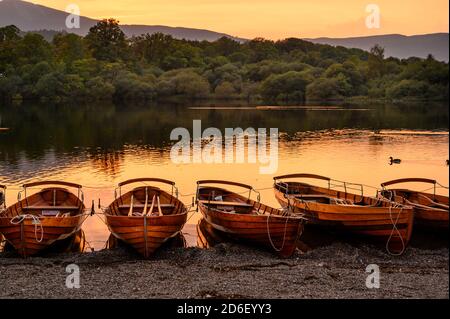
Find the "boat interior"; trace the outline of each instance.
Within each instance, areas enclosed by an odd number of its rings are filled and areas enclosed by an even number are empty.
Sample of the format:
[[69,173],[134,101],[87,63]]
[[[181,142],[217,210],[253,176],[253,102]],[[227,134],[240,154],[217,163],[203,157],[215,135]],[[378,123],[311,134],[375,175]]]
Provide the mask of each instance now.
[[[424,178],[413,177],[411,178],[404,178],[385,182],[381,184],[382,190],[380,194],[386,198],[392,198],[399,197],[395,200],[405,201],[409,204],[418,207],[432,209],[449,210],[449,206],[448,187],[442,185],[435,180]],[[403,188],[391,188],[392,185],[402,184],[405,183],[417,183],[430,185],[429,190],[433,189],[433,193],[426,193],[426,191],[416,191]],[[438,188],[446,192],[446,196],[437,193]]]
[[279,182],[275,184],[275,189],[286,194],[286,188],[288,196],[292,196],[296,199],[307,202],[313,202],[322,204],[337,205],[348,205],[353,206],[355,205],[369,207],[388,207],[394,205],[395,203],[379,197],[370,197],[359,194],[350,193],[344,190],[320,187],[300,182]]
[[221,188],[213,187],[200,187],[198,190],[197,201],[207,207],[227,213],[234,214],[258,215],[269,214],[279,214],[280,210],[275,209],[246,198],[240,195]]
[[116,201],[117,205],[112,205],[112,211],[115,215],[135,217],[150,216],[162,216],[178,214],[182,212],[183,205],[174,197],[157,187],[149,186],[141,186],[143,187],[138,187],[127,193],[122,196]]
[[7,217],[12,217],[23,214],[33,215],[43,217],[70,217],[82,214],[83,209],[83,205],[82,201],[68,190],[64,188],[55,187],[53,188],[47,188],[20,201],[15,205],[4,211],[0,216]]
[[431,208],[449,210],[449,206],[448,197],[443,196],[424,193],[414,191],[405,189],[397,189],[393,190],[382,190],[381,195],[387,198],[398,196],[405,199],[412,204],[418,206],[425,206]]

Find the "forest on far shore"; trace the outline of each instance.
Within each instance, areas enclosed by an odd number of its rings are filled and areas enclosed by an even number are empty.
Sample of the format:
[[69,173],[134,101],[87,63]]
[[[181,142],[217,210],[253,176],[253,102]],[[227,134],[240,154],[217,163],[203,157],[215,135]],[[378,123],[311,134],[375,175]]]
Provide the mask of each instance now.
[[151,101],[175,98],[200,99],[230,99],[260,100],[276,103],[302,103],[310,101],[346,100],[355,98],[397,100],[411,99],[420,100],[448,100],[449,86],[449,74],[448,63],[436,61],[431,55],[426,59],[414,58],[404,59],[386,58],[382,47],[376,45],[368,52],[361,50],[317,44],[294,38],[277,41],[272,41],[260,38],[241,43],[225,37],[213,42],[180,40],[159,33],[127,38],[120,28],[118,21],[109,18],[96,24],[85,37],[66,33],[58,33],[50,43],[37,33],[23,33],[14,26],[0,27],[0,101],[7,102],[14,100],[77,101],[114,100],[122,101],[133,100]]

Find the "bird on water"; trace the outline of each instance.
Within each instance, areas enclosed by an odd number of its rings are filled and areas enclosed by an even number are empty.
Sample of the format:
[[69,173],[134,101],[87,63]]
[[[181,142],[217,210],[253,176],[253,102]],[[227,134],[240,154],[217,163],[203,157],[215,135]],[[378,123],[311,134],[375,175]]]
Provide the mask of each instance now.
[[392,156],[388,159],[390,159],[390,165],[397,164],[401,164],[402,160],[400,159],[394,159]]

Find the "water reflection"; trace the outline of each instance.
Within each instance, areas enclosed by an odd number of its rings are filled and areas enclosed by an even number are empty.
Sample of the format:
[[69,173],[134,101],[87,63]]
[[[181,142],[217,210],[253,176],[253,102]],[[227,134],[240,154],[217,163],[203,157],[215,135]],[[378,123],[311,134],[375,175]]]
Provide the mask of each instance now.
[[[30,104],[17,107],[0,107],[1,125],[11,130],[0,132],[0,184],[8,184],[7,203],[12,204],[16,199],[18,188],[23,183],[38,179],[57,179],[77,182],[85,186],[86,202],[89,207],[92,200],[101,199],[101,205],[106,206],[113,200],[115,187],[120,181],[145,176],[159,177],[176,181],[185,204],[190,205],[195,192],[195,181],[201,179],[227,179],[250,184],[261,190],[263,201],[269,205],[278,207],[271,188],[273,176],[259,174],[259,164],[175,164],[170,161],[170,132],[177,127],[185,127],[192,131],[192,119],[201,119],[203,128],[214,126],[223,131],[227,127],[277,127],[280,131],[278,174],[305,172],[327,175],[336,179],[378,186],[384,181],[397,178],[417,176],[436,179],[448,186],[448,168],[444,161],[449,158],[448,109],[447,105],[405,105],[341,106],[345,111],[312,108],[279,108],[247,106],[243,108],[221,109],[211,109],[210,105],[187,105],[151,105],[147,106],[99,105],[56,106]],[[98,215],[87,219],[83,227],[88,240],[97,248],[102,248],[110,235]],[[199,218],[197,213],[191,219],[185,229],[188,245],[195,245],[196,239],[193,235]],[[402,159],[402,165],[389,166],[389,156]]]

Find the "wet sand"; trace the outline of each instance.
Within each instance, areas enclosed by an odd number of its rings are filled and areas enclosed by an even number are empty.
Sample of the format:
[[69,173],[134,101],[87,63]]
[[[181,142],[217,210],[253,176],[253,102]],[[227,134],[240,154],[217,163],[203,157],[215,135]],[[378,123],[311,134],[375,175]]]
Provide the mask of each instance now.
[[[142,260],[130,250],[122,248],[83,254],[70,254],[22,259],[6,253],[0,254],[0,298],[231,298],[441,298],[449,298],[449,280],[448,245],[424,245],[419,237],[401,258],[390,256],[381,249],[370,245],[336,241],[305,253],[299,252],[289,259],[280,259],[270,252],[236,244],[224,243],[210,249],[188,248],[173,248],[161,250],[151,260]],[[380,289],[370,289],[366,288],[366,267],[370,264],[377,264],[381,270]],[[80,268],[80,289],[66,289],[66,267],[70,264],[77,264]]]

